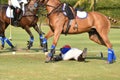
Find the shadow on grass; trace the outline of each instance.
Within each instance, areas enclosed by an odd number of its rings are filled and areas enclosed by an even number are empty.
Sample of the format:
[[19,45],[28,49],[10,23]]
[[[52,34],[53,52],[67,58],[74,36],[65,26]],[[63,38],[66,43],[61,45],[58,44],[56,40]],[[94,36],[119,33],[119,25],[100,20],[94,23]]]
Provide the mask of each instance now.
[[14,50],[10,48],[7,48],[2,50],[1,49],[0,54],[4,53],[13,52]]
[[93,59],[104,60],[106,61],[107,59],[107,57],[102,57],[104,58],[98,57],[86,57],[86,59]]
[[42,49],[38,48],[33,48],[29,49],[25,48],[20,48],[16,47],[13,49],[9,48],[5,48],[1,50],[0,49],[0,54],[13,52],[25,52],[29,53],[30,51],[30,53],[33,52],[31,53],[38,52],[42,51]]

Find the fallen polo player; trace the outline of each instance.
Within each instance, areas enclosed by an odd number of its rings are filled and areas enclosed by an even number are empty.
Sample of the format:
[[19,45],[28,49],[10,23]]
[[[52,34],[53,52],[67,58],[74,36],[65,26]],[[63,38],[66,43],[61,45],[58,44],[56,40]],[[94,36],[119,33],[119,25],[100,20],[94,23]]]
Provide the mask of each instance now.
[[61,48],[60,49],[60,54],[59,55],[55,55],[53,58],[54,61],[66,60],[70,60],[73,59],[80,62],[85,61],[87,54],[87,48],[83,48],[85,49],[83,51],[76,48],[72,48],[68,45],[66,45]]

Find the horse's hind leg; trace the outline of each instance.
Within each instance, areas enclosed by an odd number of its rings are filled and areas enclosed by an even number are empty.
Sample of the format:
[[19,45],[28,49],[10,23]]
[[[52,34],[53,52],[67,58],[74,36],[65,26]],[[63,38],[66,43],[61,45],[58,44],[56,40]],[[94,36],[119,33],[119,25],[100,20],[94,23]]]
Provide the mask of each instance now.
[[33,27],[37,32],[38,32],[40,41],[40,46],[43,47],[43,38],[44,40],[43,34],[44,34],[41,30],[41,28],[40,30],[37,24]]
[[112,48],[112,45],[109,40],[107,34],[108,34],[106,30],[104,28],[101,33],[99,33],[95,30],[97,29],[92,29],[89,33],[89,38],[95,42],[99,44],[104,45],[108,48],[108,62],[111,63],[115,60],[116,60],[116,57]]
[[108,31],[107,30],[109,29],[105,29],[103,28],[100,34],[100,30],[99,33],[100,35],[108,49],[108,63],[112,63],[116,60],[116,56],[113,49],[112,50],[112,45],[109,40],[108,37]]

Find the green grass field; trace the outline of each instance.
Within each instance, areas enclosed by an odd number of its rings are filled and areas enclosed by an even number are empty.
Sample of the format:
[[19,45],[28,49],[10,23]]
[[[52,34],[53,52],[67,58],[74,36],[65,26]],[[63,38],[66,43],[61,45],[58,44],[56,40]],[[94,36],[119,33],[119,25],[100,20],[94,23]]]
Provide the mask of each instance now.
[[[76,35],[70,35],[64,36],[66,35],[61,35],[61,36],[58,43],[56,53],[59,53],[59,48],[64,45],[67,44],[72,45],[70,46],[75,47],[81,49],[82,49],[85,47],[89,48],[88,49],[88,53],[87,57],[86,62],[68,61],[63,61],[52,63],[47,63],[49,64],[44,63],[45,59],[44,53],[40,50],[39,43],[39,37],[37,33],[32,29],[31,29],[34,35],[35,39],[35,41],[33,47],[32,46],[31,50],[27,50],[26,46],[27,42],[28,39],[29,41],[29,37],[28,35],[23,29],[19,28],[12,27],[12,42],[17,48],[16,54],[12,54],[13,51],[11,51],[9,46],[6,44],[4,49],[2,50],[0,50],[0,80],[120,80],[120,69],[119,71],[120,63],[120,54],[119,56],[120,48],[120,38],[119,33],[120,35],[120,29],[111,29],[109,35],[110,40],[113,45],[114,50],[117,56],[117,60],[115,63],[111,64],[106,64],[107,54],[107,48],[103,46],[97,44],[89,40],[88,35],[87,33]],[[48,27],[42,27],[42,30],[46,33],[49,29]],[[8,29],[6,31],[6,35],[9,39],[9,33],[10,27],[8,27]],[[52,43],[52,39],[51,37],[48,41],[48,43],[49,47],[50,47]],[[101,51],[104,55],[104,57],[102,60],[100,57],[100,53]]]

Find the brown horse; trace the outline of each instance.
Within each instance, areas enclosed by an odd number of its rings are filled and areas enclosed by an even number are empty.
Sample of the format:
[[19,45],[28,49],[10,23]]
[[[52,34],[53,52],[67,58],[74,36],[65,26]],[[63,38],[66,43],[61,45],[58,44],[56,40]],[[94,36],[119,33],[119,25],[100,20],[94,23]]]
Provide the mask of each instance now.
[[[25,14],[22,16],[18,24],[18,26],[19,26],[24,29],[25,29],[25,31],[29,34],[30,38],[30,40],[28,42],[28,46],[27,46],[29,50],[31,48],[34,40],[34,37],[32,33],[29,28],[32,27],[37,31],[40,37],[40,45],[42,45],[41,41],[43,37],[42,35],[42,31],[40,31],[38,25],[37,24],[38,18],[37,14],[39,5],[35,3],[37,3],[37,0],[30,0],[30,3],[29,1],[28,5],[25,6],[26,10]],[[11,19],[6,16],[6,11],[8,7],[8,5],[4,4],[2,5],[0,5],[0,23],[1,21],[0,26],[0,34],[2,37],[3,38],[5,37],[5,33],[4,35],[5,32],[6,27],[7,28],[10,23],[11,25]],[[4,47],[4,44],[1,46]],[[5,40],[3,39],[2,39],[3,41]],[[12,25],[14,26],[13,23]]]
[[[110,42],[108,38],[108,33],[110,29],[111,24],[110,23],[110,22],[107,17],[100,13],[96,12],[89,12],[87,17],[83,19],[79,18],[76,17],[76,13],[72,7],[70,6],[69,6],[71,9],[75,17],[76,18],[72,20],[71,26],[68,32],[68,34],[78,34],[86,32],[89,34],[90,41],[91,40],[101,45],[103,45],[107,47],[108,49],[108,62],[111,63],[115,60],[116,60],[116,57],[112,48],[112,44]],[[45,38],[45,42],[47,42],[47,38],[48,39],[53,36],[54,36],[53,40],[53,44],[52,44],[50,53],[47,54],[46,62],[48,62],[52,60],[53,55],[55,51],[55,48],[59,39],[60,35],[60,34],[64,34],[66,30],[67,26],[69,20],[68,17],[65,16],[61,10],[63,7],[63,3],[60,2],[60,0],[40,0],[40,3],[44,5],[44,7],[45,5],[48,12],[48,16],[47,17],[49,21],[49,25],[51,29],[46,35]],[[75,27],[76,25],[77,23],[77,27]]]

